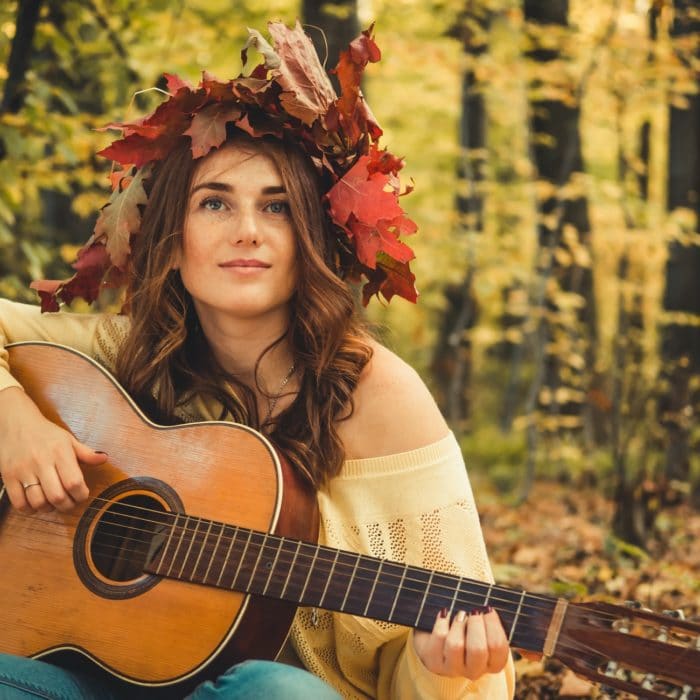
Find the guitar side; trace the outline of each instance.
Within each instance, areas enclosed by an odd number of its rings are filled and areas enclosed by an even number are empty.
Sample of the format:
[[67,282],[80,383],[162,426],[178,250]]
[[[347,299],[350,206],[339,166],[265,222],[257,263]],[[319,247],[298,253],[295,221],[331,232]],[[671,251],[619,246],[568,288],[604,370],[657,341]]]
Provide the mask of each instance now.
[[[123,500],[166,512],[182,512],[302,539],[316,539],[313,495],[301,486],[289,466],[279,460],[269,443],[255,431],[230,423],[206,423],[164,427],[149,422],[106,371],[81,353],[47,343],[22,343],[9,346],[11,370],[48,419],[70,430],[80,441],[109,454],[106,464],[84,469],[91,497],[68,514],[54,513],[25,516],[5,506],[0,512],[0,623],[2,652],[38,657],[60,649],[77,650],[120,678],[155,687],[212,677],[234,663],[248,657],[274,658],[284,643],[295,612],[293,604],[263,600],[243,594],[140,574],[106,572],[95,543],[97,524],[109,502]],[[98,533],[109,545],[109,531]]]

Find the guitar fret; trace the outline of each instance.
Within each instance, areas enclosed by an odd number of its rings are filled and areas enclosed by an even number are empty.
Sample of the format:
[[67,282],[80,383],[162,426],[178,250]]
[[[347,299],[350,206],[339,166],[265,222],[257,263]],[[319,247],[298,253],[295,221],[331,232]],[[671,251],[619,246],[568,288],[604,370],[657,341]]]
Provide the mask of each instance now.
[[417,626],[421,618],[422,613],[427,599],[430,588],[435,572],[431,571],[429,580],[425,588],[425,592],[424,593],[422,602],[415,621],[414,626]]
[[340,550],[336,550],[336,553],[329,573],[319,602],[318,606],[322,608],[326,594],[332,578],[340,552]]
[[388,614],[389,621],[393,621],[393,616],[396,606],[406,575],[408,568],[407,566],[404,566],[401,578],[397,587],[392,606],[389,615]]
[[312,572],[320,549],[316,546],[313,558],[308,570],[304,585],[301,592],[298,603],[302,603],[303,602],[306,591],[310,578]]
[[262,595],[265,595],[267,591],[279,557],[281,551],[284,543],[284,537],[281,537],[279,541],[277,552],[271,565],[267,580],[262,592]]
[[172,526],[162,553],[160,561],[156,568],[156,572],[160,575],[160,567],[164,564],[166,555],[176,528],[179,517],[179,513],[177,513],[175,520]]
[[206,547],[207,542],[213,523],[214,522],[210,521],[206,532],[204,535],[202,545],[200,549],[199,554],[196,560],[190,577],[190,581],[192,581],[194,577],[203,553]]
[[[231,583],[229,587],[232,589],[236,589],[235,583],[237,580],[252,537],[253,531],[249,529],[247,539],[240,557],[238,563],[238,565],[232,579]],[[238,535],[234,535],[234,539],[235,537]]]
[[366,616],[373,597],[374,593],[381,571],[382,567],[384,563],[384,560],[380,560],[379,564],[371,590],[368,596],[367,603],[363,615]]
[[201,520],[202,519],[197,519],[197,523],[188,547],[184,557],[183,562],[178,575],[178,578],[182,578],[182,575],[194,544]]
[[489,585],[483,605],[484,608],[488,607],[490,598],[493,590],[494,585],[493,584],[489,584]]
[[303,542],[297,541],[297,546],[288,571],[282,590],[280,594],[280,598],[283,599],[290,581],[291,576],[294,570],[299,551]]
[[188,525],[189,520],[189,516],[185,516],[185,523],[182,528],[179,540],[171,561],[170,566],[167,571],[166,576],[171,576],[172,569],[174,565],[185,533]]
[[233,545],[236,538],[236,529],[234,528],[221,569],[220,573],[218,577],[215,585],[218,586],[220,585],[224,574],[227,568],[228,562]]
[[526,595],[526,591],[523,591],[520,597],[519,603],[512,624],[510,632],[508,639],[509,643],[511,642],[515,631],[516,626],[521,610],[524,599]]
[[340,612],[344,612],[347,599],[351,589],[361,557],[360,555],[355,555],[355,563],[347,585],[346,591],[339,609]]
[[264,533],[262,541],[256,559],[251,571],[247,586],[244,590],[250,591],[256,575],[257,571],[258,565],[262,556],[268,537],[268,533]]
[[202,583],[206,584],[211,568],[213,564],[217,557],[216,554],[221,541],[222,536],[226,526],[222,523],[221,528],[219,533],[215,544],[213,548],[209,563],[203,578]]
[[460,591],[463,580],[461,577],[459,579],[453,595],[448,614],[448,619],[452,619],[451,618],[454,612],[457,601]]

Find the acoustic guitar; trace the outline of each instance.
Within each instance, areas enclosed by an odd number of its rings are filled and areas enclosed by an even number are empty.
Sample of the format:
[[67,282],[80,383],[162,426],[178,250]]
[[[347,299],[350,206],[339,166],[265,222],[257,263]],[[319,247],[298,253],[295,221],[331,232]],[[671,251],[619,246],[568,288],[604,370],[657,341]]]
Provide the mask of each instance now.
[[9,346],[11,370],[47,418],[71,431],[81,441],[110,455],[105,465],[84,468],[91,498],[70,512],[24,516],[10,507],[5,492],[0,493],[0,651],[37,658],[70,649],[123,680],[175,696],[245,658],[274,658],[283,647],[297,606],[312,606],[430,631],[438,611],[495,607],[513,647],[554,657],[581,676],[642,698],[700,699],[700,625],[674,616],[600,602],[577,603],[318,545],[314,498],[263,436],[244,426],[219,421],[162,427],[148,420],[109,373],[78,351],[46,343],[20,343]]

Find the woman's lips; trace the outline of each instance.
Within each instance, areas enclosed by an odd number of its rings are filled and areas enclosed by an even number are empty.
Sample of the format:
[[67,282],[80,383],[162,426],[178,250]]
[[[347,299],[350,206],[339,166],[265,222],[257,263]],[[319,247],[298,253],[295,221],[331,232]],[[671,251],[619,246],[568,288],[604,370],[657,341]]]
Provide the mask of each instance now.
[[271,267],[271,265],[262,261],[255,259],[237,259],[221,263],[219,266],[223,268],[248,269],[265,269]]

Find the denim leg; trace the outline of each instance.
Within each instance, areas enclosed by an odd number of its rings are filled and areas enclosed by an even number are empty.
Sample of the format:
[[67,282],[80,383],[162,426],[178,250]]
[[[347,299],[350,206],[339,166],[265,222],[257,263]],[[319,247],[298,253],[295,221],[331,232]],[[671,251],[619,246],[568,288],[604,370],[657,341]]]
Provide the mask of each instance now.
[[0,700],[94,700],[116,700],[117,696],[112,693],[110,687],[97,680],[79,673],[66,670],[40,660],[24,658],[0,653]]
[[200,684],[186,700],[340,700],[340,695],[326,683],[309,672],[293,666],[273,661],[249,660],[236,665],[223,674],[214,682],[208,681]]

